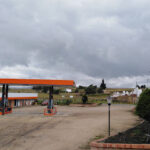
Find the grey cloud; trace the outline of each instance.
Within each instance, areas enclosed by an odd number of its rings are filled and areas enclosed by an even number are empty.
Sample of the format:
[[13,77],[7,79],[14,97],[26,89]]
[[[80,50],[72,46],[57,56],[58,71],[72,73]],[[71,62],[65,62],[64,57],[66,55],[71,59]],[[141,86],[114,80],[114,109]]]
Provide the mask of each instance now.
[[[8,70],[13,68],[14,72],[13,76],[15,76],[15,72],[21,73],[16,77],[39,78],[74,78],[78,83],[87,82],[96,82],[102,78],[106,78],[110,84],[114,81],[118,79],[120,83],[118,86],[132,86],[133,84],[130,80],[126,80],[127,83],[122,82],[119,78],[135,78],[141,76],[140,81],[146,78],[142,75],[148,75],[150,69],[149,65],[150,61],[149,57],[150,53],[149,47],[150,31],[150,1],[146,0],[141,1],[135,0],[113,0],[111,1],[107,0],[103,1],[93,0],[78,0],[80,1],[60,0],[43,1],[37,0],[0,0],[0,63],[1,71],[0,76],[6,75]],[[24,70],[18,68],[18,65],[26,69]],[[39,71],[34,70],[33,68],[37,68]],[[32,67],[34,71],[30,71]]]

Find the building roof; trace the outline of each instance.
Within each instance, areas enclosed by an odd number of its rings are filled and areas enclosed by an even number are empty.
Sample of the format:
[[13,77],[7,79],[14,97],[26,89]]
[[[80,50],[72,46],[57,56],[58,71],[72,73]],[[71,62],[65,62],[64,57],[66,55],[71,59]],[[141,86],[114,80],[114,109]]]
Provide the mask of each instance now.
[[[8,100],[26,100],[37,99],[38,97],[38,93],[8,93]],[[0,101],[2,98],[2,93],[0,93]]]
[[1,86],[2,84],[17,85],[34,85],[49,86],[75,86],[75,82],[72,80],[56,80],[40,79],[16,79],[4,78],[0,78],[0,82]]

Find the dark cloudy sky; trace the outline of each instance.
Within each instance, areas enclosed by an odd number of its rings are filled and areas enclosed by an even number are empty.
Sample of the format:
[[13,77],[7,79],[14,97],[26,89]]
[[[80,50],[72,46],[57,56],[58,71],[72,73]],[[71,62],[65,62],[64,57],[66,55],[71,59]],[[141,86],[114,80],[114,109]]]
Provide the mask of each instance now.
[[134,87],[136,82],[143,83],[150,79],[150,0],[0,0],[0,77],[5,78],[36,78],[59,79],[71,79],[75,80],[77,84],[87,85],[92,83],[95,84],[99,84],[104,77],[109,87]]

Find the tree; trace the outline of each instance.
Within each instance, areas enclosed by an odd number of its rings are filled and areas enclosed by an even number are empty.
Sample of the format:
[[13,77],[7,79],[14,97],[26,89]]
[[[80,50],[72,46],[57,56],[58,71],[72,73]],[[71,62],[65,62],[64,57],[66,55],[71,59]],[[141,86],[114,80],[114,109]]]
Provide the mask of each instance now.
[[140,86],[138,85],[135,86],[139,89],[140,89]]
[[85,89],[86,87],[79,85],[78,89]]
[[43,93],[47,93],[49,89],[49,87],[45,86],[43,88],[42,86],[42,91]]
[[38,91],[39,91],[43,88],[40,86],[33,86],[32,89]]
[[141,89],[145,89],[146,87],[146,85],[141,85]]
[[142,94],[141,94],[138,102],[136,108],[136,113],[141,117],[149,121],[150,121],[150,89],[145,89],[147,90],[144,90]]
[[97,92],[99,93],[103,93],[103,89],[102,88],[98,88]]
[[[33,88],[31,89],[33,89],[39,92],[39,91],[44,93],[48,93],[49,92],[49,88],[51,87],[47,86],[33,86]],[[53,94],[59,94],[60,93],[60,89],[54,89],[53,92]]]
[[93,86],[92,84],[90,85],[85,89],[85,93],[88,94],[96,94],[97,86]]
[[75,90],[75,93],[78,93],[79,91],[77,87]]
[[46,93],[48,92],[49,88],[48,86],[33,86],[33,88],[31,89],[38,91],[40,91]]
[[60,92],[60,90],[58,89],[54,89],[53,92],[53,94],[57,94],[57,96]]
[[103,79],[101,84],[100,87],[100,88],[104,90],[105,88],[106,90],[106,85],[104,79]]
[[82,98],[82,100],[83,104],[87,103],[88,99],[87,95],[83,95]]

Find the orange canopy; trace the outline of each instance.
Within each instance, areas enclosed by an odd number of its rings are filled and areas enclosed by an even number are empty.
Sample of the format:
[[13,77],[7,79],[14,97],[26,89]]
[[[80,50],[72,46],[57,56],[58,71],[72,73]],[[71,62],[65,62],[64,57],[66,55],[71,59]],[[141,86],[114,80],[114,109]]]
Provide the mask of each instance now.
[[40,79],[14,79],[4,78],[0,78],[0,82],[1,86],[2,84],[17,85],[34,85],[49,86],[74,86],[75,84],[76,83],[72,80],[56,80]]

